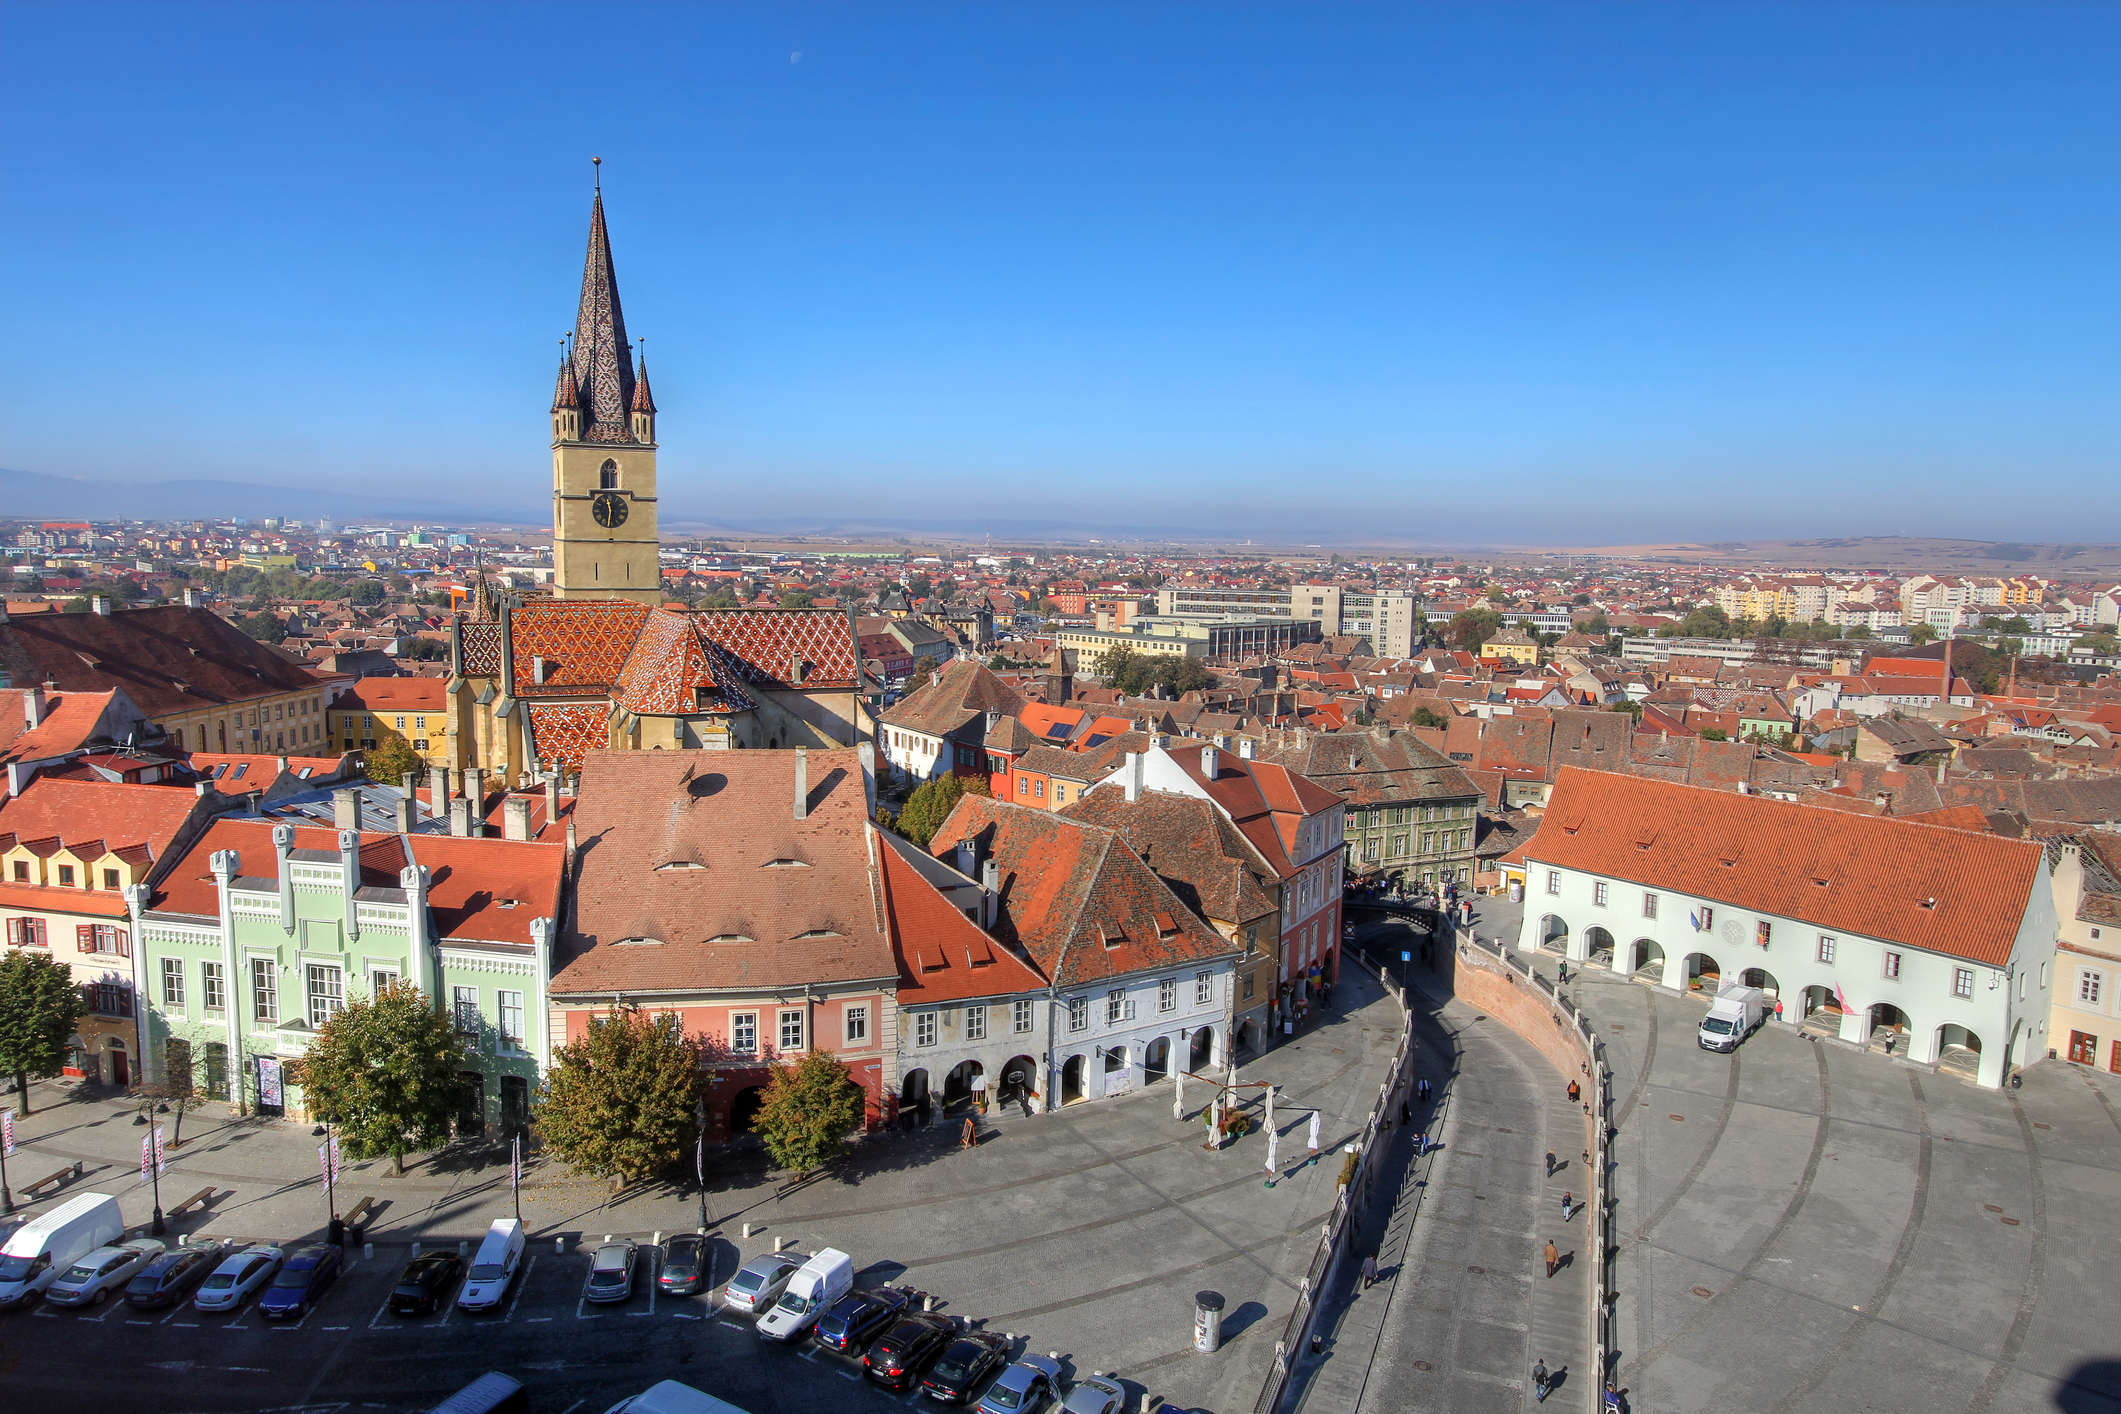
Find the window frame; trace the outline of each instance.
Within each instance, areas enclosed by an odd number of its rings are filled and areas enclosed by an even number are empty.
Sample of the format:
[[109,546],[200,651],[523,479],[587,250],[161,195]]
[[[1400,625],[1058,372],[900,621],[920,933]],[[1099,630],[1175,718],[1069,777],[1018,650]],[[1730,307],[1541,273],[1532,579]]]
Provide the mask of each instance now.
[[159,960],[164,1007],[173,1011],[185,1010],[186,996],[184,960],[180,957],[165,956]]
[[452,984],[450,1013],[453,1027],[459,1035],[475,1036],[479,1034],[481,1020],[477,985]]
[[1970,999],[1974,996],[1975,981],[1973,969],[1966,967],[1955,967],[1953,972],[1952,987],[1952,994],[1955,998]]
[[1126,994],[1126,988],[1112,988],[1107,991],[1105,999],[1105,1010],[1106,1026],[1120,1025],[1124,1021]]
[[201,983],[202,1013],[211,1016],[225,1015],[227,1007],[224,965],[219,960],[208,960],[201,961]]
[[278,1026],[280,1019],[276,960],[268,957],[252,957],[248,960],[253,1024]]
[[1545,894],[1549,896],[1558,896],[1561,891],[1561,874],[1559,870],[1547,869],[1546,874]]
[[964,1009],[964,1029],[965,1039],[969,1042],[984,1042],[988,1037],[988,1009],[985,1004],[967,1005]]
[[842,1018],[843,1044],[848,1047],[866,1047],[869,1042],[869,1003],[849,1003],[843,1007]]
[[[496,1027],[501,1047],[513,1050],[524,1050],[527,1037],[525,1026],[525,992],[520,990],[497,989]],[[509,1023],[513,1012],[513,1030]]]
[[[732,1053],[742,1055],[758,1055],[758,1031],[759,1015],[758,1010],[732,1011],[729,1015],[729,1042]],[[748,1032],[748,1040],[744,1038]]]
[[934,1047],[938,1043],[939,1027],[936,1013],[930,1009],[914,1013],[914,1044],[917,1049],[926,1049]]
[[[312,1028],[319,1027],[345,1007],[345,970],[342,964],[304,963],[304,1016]],[[319,980],[336,985],[320,990],[315,985]]]
[[1610,895],[1610,890],[1608,882],[1603,880],[1594,881],[1592,903],[1598,907],[1607,907]]
[[[806,1010],[801,1007],[785,1007],[777,1009],[776,1025],[777,1053],[790,1054],[800,1053],[808,1049],[807,1042],[808,1031]],[[791,1024],[793,1028],[794,1041],[790,1043]]]
[[1090,1017],[1090,999],[1085,996],[1068,997],[1068,1029],[1072,1034],[1088,1030]]
[[1642,896],[1642,918],[1653,921],[1658,918],[1659,896],[1656,892],[1645,891]]
[[1178,983],[1176,976],[1159,979],[1158,988],[1158,1014],[1165,1014],[1177,1011]]
[[1012,1034],[1027,1034],[1033,1029],[1035,1005],[1030,999],[1020,999],[1012,1001]]
[[1882,976],[1884,980],[1901,980],[1904,960],[1903,953],[1897,950],[1887,949],[1882,952]]

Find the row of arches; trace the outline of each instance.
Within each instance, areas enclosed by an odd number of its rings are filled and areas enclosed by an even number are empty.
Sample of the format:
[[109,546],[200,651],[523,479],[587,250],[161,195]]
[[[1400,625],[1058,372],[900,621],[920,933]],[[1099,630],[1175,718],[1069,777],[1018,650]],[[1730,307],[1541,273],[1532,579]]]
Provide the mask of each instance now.
[[[1159,1036],[1137,1045],[1112,1045],[1069,1055],[1061,1063],[1056,1080],[1058,1105],[1069,1105],[1107,1092],[1113,1078],[1139,1065],[1139,1083],[1153,1084],[1169,1078],[1174,1054],[1173,1037]],[[974,1081],[987,1075],[984,1062],[967,1058],[945,1072],[939,1088],[929,1067],[915,1067],[902,1076],[899,1100],[901,1111],[919,1111],[939,1105],[944,1114],[970,1101],[979,1088]],[[1026,1094],[1041,1090],[1039,1061],[1031,1055],[1014,1055],[999,1070],[997,1090],[1001,1094]],[[1185,1041],[1185,1068],[1190,1072],[1203,1072],[1216,1062],[1216,1031],[1210,1026],[1196,1028]],[[1233,1036],[1241,1054],[1257,1043],[1257,1023],[1247,1019]]]
[[[1773,970],[1746,966],[1729,975],[1730,982],[1762,989],[1770,1012],[1787,1025],[1845,1040],[1888,1054],[1896,1054],[1995,1083],[2020,1058],[2015,1053],[2024,1039],[2022,1021],[2012,1036],[1999,1065],[1986,1065],[1984,1038],[1958,1021],[1923,1026],[1892,1001],[1844,1005],[1844,995],[1831,986],[1816,983],[1788,992]],[[1539,918],[1538,949],[1616,971],[1634,979],[1678,991],[1713,995],[1726,982],[1726,967],[1713,951],[1697,950],[1673,958],[1657,940],[1642,936],[1620,946],[1607,929],[1595,925],[1584,930],[1580,948],[1571,949],[1572,931],[1562,917],[1549,913]]]

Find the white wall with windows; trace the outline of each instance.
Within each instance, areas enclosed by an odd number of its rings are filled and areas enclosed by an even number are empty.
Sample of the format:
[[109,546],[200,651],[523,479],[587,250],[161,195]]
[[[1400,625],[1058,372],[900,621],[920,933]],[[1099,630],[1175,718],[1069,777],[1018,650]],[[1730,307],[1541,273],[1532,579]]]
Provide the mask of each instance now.
[[1044,1104],[1049,1002],[1045,992],[932,1002],[917,1001],[902,991],[898,1008],[901,1105],[917,1106],[923,1097],[932,1097],[938,1107],[972,1095],[971,1077],[983,1076],[990,1101],[999,1090],[1004,1073],[1012,1068],[1029,1075],[1028,1083]]
[[1176,1069],[1201,1071],[1226,1065],[1234,959],[1221,958],[1103,980],[1062,991],[1055,1010],[1046,1108],[1125,1093],[1166,1078]]
[[1897,1052],[1925,1064],[1950,1054],[1973,1059],[1979,1084],[1998,1086],[2009,1068],[2046,1058],[2055,975],[2057,922],[2045,870],[2026,898],[1995,902],[2020,914],[2011,955],[2002,967],[1890,940],[1828,931],[1815,924],[1709,899],[1549,866],[1528,856],[1526,900],[1517,945],[1522,951],[1562,952],[1572,963],[1602,965],[1670,990],[1710,993],[1725,982],[1754,982],[1783,1004],[1782,1022],[1796,1027],[1815,1012],[1840,1008],[1839,1039],[1866,1046],[1883,1030],[1894,1030]]

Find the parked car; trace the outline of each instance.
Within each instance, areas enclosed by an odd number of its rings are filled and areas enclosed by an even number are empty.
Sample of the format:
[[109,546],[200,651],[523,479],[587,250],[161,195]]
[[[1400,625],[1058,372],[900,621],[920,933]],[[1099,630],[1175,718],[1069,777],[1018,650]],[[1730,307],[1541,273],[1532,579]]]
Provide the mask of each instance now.
[[226,1244],[210,1241],[178,1247],[154,1258],[133,1277],[126,1287],[125,1299],[129,1305],[143,1310],[174,1304],[202,1282],[215,1269],[226,1254]]
[[584,1300],[594,1303],[613,1303],[626,1301],[632,1294],[635,1270],[638,1258],[638,1245],[630,1239],[619,1239],[601,1244],[593,1254],[590,1273],[584,1293]]
[[672,1236],[664,1246],[664,1258],[656,1280],[663,1295],[678,1296],[698,1294],[706,1281],[708,1257],[707,1238],[696,1233],[682,1233]]
[[747,1263],[729,1280],[724,1289],[725,1308],[757,1316],[778,1298],[792,1276],[808,1260],[805,1254],[794,1252],[758,1256]]
[[859,1351],[870,1339],[888,1326],[917,1299],[918,1293],[902,1288],[883,1287],[848,1293],[821,1313],[814,1328],[816,1339],[827,1348],[850,1354]]
[[1124,1388],[1114,1380],[1104,1375],[1095,1375],[1079,1380],[1069,1392],[1062,1404],[1063,1414],[1120,1414],[1126,1399]]
[[51,1305],[72,1307],[99,1305],[115,1291],[121,1291],[134,1275],[156,1257],[166,1253],[166,1244],[152,1238],[141,1238],[97,1248],[84,1255],[51,1283],[44,1291],[44,1300]]
[[461,1277],[465,1267],[464,1259],[454,1251],[439,1249],[420,1253],[412,1258],[401,1273],[389,1299],[389,1310],[398,1315],[423,1315],[438,1310],[446,1295]]
[[974,1414],[1045,1414],[1060,1403],[1062,1370],[1056,1361],[1040,1355],[1026,1354],[1022,1359],[1003,1370],[975,1407]]
[[0,1307],[12,1308],[35,1298],[89,1252],[121,1241],[125,1228],[116,1198],[106,1194],[87,1193],[75,1197],[16,1226],[0,1248]]
[[981,1384],[1007,1364],[1011,1345],[1007,1339],[993,1332],[966,1330],[948,1342],[921,1383],[920,1389],[930,1399],[949,1404],[969,1403]]
[[219,1266],[203,1282],[192,1300],[195,1309],[208,1312],[233,1310],[271,1279],[280,1267],[285,1255],[279,1247],[269,1244],[257,1244],[225,1257]]
[[526,1251],[526,1238],[518,1219],[497,1219],[482,1240],[456,1298],[457,1308],[466,1311],[488,1310],[499,1306],[510,1288]]
[[343,1264],[340,1248],[327,1243],[303,1246],[289,1254],[258,1302],[259,1315],[267,1319],[301,1319],[309,1312],[340,1274]]
[[896,1391],[906,1390],[914,1384],[927,1364],[937,1356],[955,1333],[955,1322],[946,1316],[915,1313],[903,1316],[889,1328],[863,1358],[864,1373],[874,1381]]

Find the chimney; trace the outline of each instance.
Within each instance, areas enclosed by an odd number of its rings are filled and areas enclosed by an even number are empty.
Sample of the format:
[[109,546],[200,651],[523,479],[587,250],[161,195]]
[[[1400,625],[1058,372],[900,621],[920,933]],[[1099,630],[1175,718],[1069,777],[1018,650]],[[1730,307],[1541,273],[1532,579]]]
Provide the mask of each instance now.
[[1238,753],[1241,760],[1249,761],[1254,759],[1255,743],[1251,737],[1240,737],[1238,745]]
[[280,922],[284,933],[292,937],[296,930],[293,883],[290,865],[290,860],[295,834],[292,824],[280,823],[273,827],[272,838],[275,851],[279,898]]
[[187,608],[198,608],[201,604],[201,597],[199,591],[195,588],[186,587],[182,592],[182,605]]
[[408,797],[416,797],[418,792],[417,785],[417,772],[407,771],[401,779],[401,789],[403,794]]
[[989,932],[993,929],[998,911],[999,893],[999,871],[998,862],[990,857],[983,863],[981,871],[982,905],[982,927]]
[[290,769],[290,757],[284,754],[276,756],[277,774],[283,775]]
[[541,655],[533,655],[533,685],[543,685],[546,679],[547,667],[546,659]]
[[472,837],[474,830],[474,822],[476,818],[472,802],[466,798],[458,798],[448,801],[449,834],[459,837]]
[[[1200,769],[1206,778],[1212,780],[1216,778],[1219,767],[1218,747],[1211,746],[1200,749]],[[1222,739],[1218,733],[1218,745]]]
[[462,793],[465,799],[471,802],[476,814],[483,814],[485,787],[485,773],[483,768],[469,767],[462,772]]
[[358,940],[360,933],[357,906],[357,895],[361,884],[359,855],[360,835],[353,830],[340,830],[338,840],[343,873],[344,917],[345,935],[349,940]]
[[528,841],[532,838],[531,823],[532,800],[528,797],[510,796],[503,803],[503,838],[514,841]]
[[800,821],[807,818],[809,786],[807,748],[799,746],[795,749],[793,819]]
[[958,872],[969,878],[975,878],[977,865],[976,849],[973,841],[969,838],[960,840],[955,849],[955,867]]
[[202,780],[195,782],[195,794],[201,798],[207,797],[212,791],[212,784],[208,781]]
[[1139,800],[1143,782],[1143,753],[1130,752],[1125,755],[1124,776],[1124,799],[1131,803]]
[[446,816],[450,795],[450,782],[451,772],[449,767],[436,766],[431,768],[429,774],[431,813],[438,818]]
[[347,788],[332,791],[333,818],[335,827],[343,831],[361,829],[360,812],[361,797],[358,789]]
[[577,838],[575,821],[571,813],[566,820],[565,845],[568,856],[572,858],[577,848]]
[[44,687],[35,685],[24,692],[24,711],[26,728],[34,729],[40,726],[46,713],[48,705]]
[[93,595],[91,599],[91,610],[95,615],[108,618],[111,613],[111,603],[108,597],[104,595]]
[[1219,750],[1228,749],[1228,739],[1226,733],[1218,731],[1212,735],[1213,746]]
[[415,794],[409,792],[400,795],[395,802],[395,829],[402,834],[409,834],[414,832],[417,822],[417,799]]
[[1936,782],[1941,788],[1946,782],[1946,772],[1949,759],[1949,755],[1940,755],[1937,762],[1936,777]]
[[559,816],[559,773],[555,770],[544,773],[543,779],[546,807],[546,817],[548,822],[558,821]]

